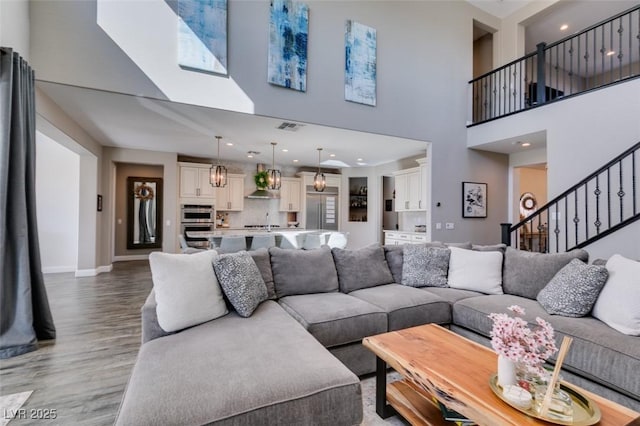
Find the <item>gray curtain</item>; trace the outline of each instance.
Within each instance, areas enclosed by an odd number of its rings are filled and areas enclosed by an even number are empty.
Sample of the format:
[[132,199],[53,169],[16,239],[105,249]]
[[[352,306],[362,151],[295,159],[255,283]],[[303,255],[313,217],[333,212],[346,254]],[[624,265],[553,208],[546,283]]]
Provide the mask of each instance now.
[[27,62],[9,48],[0,48],[0,338],[0,359],[19,355],[37,349],[37,340],[55,339],[55,329],[42,276],[36,220],[35,197],[35,98],[34,73]]

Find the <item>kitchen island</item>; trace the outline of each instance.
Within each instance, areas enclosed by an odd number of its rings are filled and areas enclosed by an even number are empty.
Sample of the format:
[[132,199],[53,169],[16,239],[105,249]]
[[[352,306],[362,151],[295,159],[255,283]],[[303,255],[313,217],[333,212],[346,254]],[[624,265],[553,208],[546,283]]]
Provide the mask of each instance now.
[[[277,247],[286,248],[302,248],[308,235],[318,236],[321,244],[327,244],[332,233],[336,233],[338,231],[316,230],[310,230],[295,228],[275,228],[271,231],[264,229],[226,229],[222,228],[214,231],[197,231],[187,232],[187,236],[191,238],[205,238],[209,239],[211,248],[219,248],[223,237],[228,236],[244,236],[246,239],[246,246],[250,247],[254,236],[259,235],[274,235]],[[346,234],[340,233],[344,235],[346,240]]]

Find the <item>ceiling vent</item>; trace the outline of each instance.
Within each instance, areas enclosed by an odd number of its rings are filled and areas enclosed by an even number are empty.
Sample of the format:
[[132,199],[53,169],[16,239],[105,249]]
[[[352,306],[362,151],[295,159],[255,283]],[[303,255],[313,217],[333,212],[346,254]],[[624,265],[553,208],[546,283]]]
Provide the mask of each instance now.
[[282,122],[277,128],[281,130],[293,132],[295,132],[300,129],[298,128],[304,127],[304,125],[290,122]]

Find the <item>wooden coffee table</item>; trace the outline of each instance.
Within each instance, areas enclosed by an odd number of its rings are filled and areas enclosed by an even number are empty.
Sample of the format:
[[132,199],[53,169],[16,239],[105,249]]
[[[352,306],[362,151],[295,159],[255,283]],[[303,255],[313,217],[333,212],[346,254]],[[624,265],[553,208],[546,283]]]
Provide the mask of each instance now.
[[[376,411],[383,419],[397,412],[412,424],[441,425],[452,425],[443,418],[432,397],[436,398],[445,405],[481,425],[493,426],[502,425],[549,425],[549,423],[530,417],[511,407],[496,396],[490,388],[489,378],[497,369],[497,355],[491,350],[435,324],[429,324],[365,338],[362,344],[377,355],[376,400]],[[602,414],[599,426],[616,426],[625,425],[640,417],[639,413],[587,391],[573,386],[597,404]],[[401,374],[405,379],[386,385],[387,364]]]

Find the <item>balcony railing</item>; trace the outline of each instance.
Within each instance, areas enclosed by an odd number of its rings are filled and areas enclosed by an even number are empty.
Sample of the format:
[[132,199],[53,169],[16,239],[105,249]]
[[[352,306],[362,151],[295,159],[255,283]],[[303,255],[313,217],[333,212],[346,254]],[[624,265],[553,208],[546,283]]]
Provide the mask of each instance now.
[[543,43],[539,44],[536,51],[470,81],[472,93],[472,125],[492,120],[575,95],[630,79],[640,77],[640,5],[550,45]]

